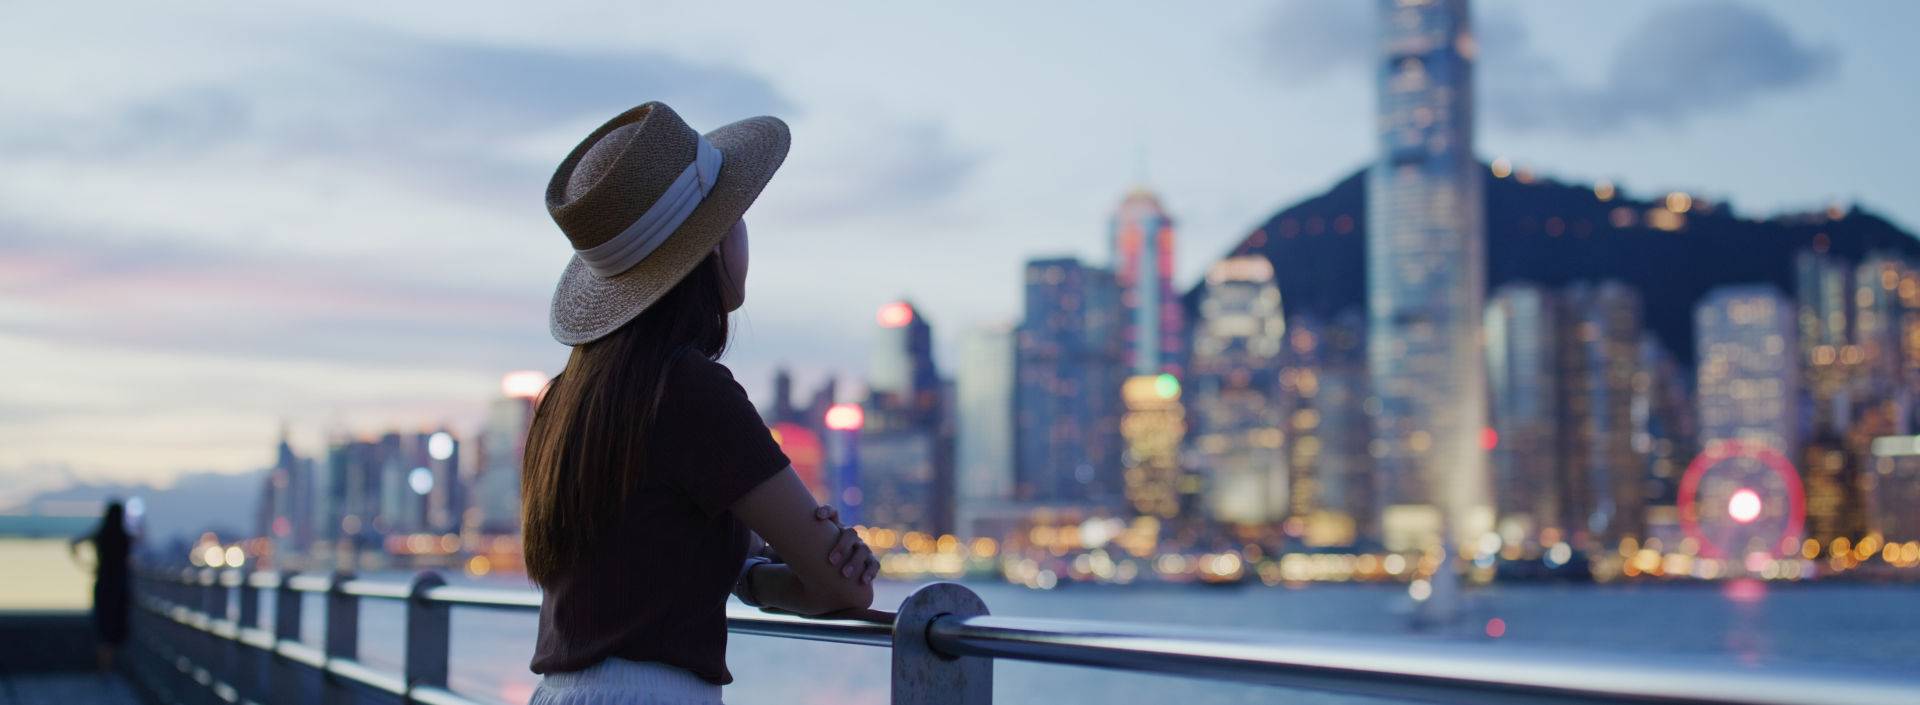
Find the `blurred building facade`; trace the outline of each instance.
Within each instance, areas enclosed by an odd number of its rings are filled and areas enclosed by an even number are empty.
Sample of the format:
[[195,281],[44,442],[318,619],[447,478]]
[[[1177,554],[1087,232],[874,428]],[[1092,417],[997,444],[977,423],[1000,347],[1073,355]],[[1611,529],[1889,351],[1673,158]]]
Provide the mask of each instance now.
[[1134,190],[1125,197],[1113,217],[1111,241],[1113,265],[1124,314],[1121,335],[1125,343],[1124,361],[1135,375],[1181,374],[1185,348],[1184,313],[1173,287],[1175,232],[1173,222],[1155,194],[1143,188]]
[[1527,282],[1502,286],[1490,296],[1484,323],[1489,392],[1489,432],[1486,437],[1498,510],[1498,530],[1507,545],[1520,545],[1529,553],[1556,542],[1565,534],[1560,448],[1560,333],[1558,297],[1544,287]]
[[1413,3],[1382,0],[1377,90],[1379,155],[1369,174],[1367,261],[1370,369],[1379,406],[1375,427],[1384,453],[1378,458],[1386,538],[1390,549],[1472,541],[1492,529],[1494,511],[1480,436],[1487,411],[1479,333],[1486,277],[1482,187],[1483,171],[1473,154],[1473,45],[1466,0]]
[[1112,506],[1120,496],[1120,389],[1127,372],[1122,332],[1125,313],[1117,280],[1111,272],[1068,258],[1030,260],[1024,270],[1024,313],[1015,335],[1015,454],[1014,499],[1043,503]]

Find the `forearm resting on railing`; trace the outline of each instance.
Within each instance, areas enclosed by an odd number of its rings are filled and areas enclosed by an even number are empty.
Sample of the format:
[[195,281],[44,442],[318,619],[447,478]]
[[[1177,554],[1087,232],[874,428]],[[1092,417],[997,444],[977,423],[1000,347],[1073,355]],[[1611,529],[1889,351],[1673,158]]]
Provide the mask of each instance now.
[[748,576],[754,595],[764,609],[813,617],[857,619],[868,621],[892,621],[889,613],[869,609],[872,599],[871,586],[854,581],[831,581],[825,585],[811,586],[786,563],[768,563],[753,567]]

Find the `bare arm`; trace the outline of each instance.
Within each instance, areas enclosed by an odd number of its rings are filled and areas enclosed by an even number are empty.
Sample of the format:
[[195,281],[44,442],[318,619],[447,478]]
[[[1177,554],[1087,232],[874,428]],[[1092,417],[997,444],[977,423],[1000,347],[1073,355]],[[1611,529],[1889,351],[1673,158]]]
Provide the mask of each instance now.
[[749,575],[755,595],[766,606],[805,615],[818,615],[845,610],[864,609],[872,603],[872,588],[862,571],[852,571],[851,575],[825,558],[839,545],[841,530],[832,523],[816,519],[817,503],[790,467],[749,490],[730,509],[790,562],[758,566]]

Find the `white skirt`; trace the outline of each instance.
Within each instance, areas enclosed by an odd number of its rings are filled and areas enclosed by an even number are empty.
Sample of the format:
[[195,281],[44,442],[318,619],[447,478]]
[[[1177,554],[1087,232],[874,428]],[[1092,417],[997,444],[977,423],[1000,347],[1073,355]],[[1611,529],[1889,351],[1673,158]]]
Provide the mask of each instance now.
[[722,705],[721,686],[710,683],[686,670],[655,662],[642,662],[610,657],[581,671],[548,673],[542,678],[531,697],[529,705]]

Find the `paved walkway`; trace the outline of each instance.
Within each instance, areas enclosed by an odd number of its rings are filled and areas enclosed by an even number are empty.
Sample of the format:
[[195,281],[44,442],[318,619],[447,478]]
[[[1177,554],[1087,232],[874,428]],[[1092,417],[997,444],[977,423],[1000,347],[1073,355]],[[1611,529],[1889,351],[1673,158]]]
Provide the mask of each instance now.
[[142,701],[131,687],[118,676],[105,676],[91,672],[73,673],[44,673],[14,674],[0,673],[0,705],[142,705]]

